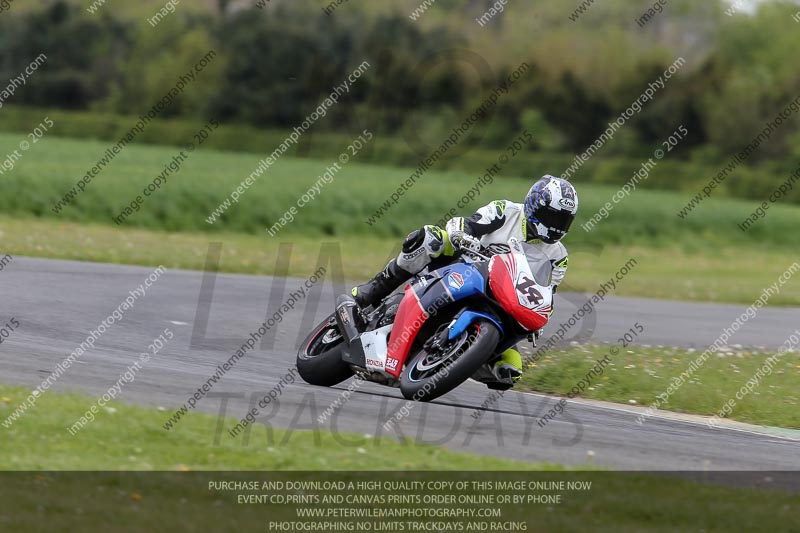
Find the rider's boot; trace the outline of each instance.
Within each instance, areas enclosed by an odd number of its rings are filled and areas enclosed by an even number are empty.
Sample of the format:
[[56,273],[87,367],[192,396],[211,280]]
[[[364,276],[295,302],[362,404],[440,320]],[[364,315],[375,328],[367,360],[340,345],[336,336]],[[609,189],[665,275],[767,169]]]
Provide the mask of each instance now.
[[523,373],[523,365],[521,353],[513,348],[509,348],[501,354],[501,359],[494,364],[494,371],[498,378],[502,379],[509,378],[515,383],[519,380]]
[[399,267],[395,259],[389,262],[385,268],[369,281],[352,289],[352,295],[358,305],[362,310],[379,302],[393,291],[401,284],[409,279],[412,274]]

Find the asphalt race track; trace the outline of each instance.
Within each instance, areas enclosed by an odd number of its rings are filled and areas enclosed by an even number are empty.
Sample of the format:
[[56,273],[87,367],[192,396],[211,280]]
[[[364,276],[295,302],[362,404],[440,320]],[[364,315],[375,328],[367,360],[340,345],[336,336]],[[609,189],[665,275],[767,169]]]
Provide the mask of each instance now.
[[[259,413],[259,421],[268,427],[320,428],[355,434],[340,436],[343,446],[363,447],[362,453],[382,453],[362,436],[404,436],[458,450],[538,462],[542,461],[576,466],[590,464],[628,470],[800,470],[800,443],[788,432],[769,433],[738,428],[711,428],[690,417],[650,418],[642,425],[636,424],[637,413],[626,408],[586,402],[570,403],[564,415],[541,428],[535,423],[556,400],[544,396],[509,392],[483,412],[476,411],[492,392],[472,381],[431,404],[409,404],[408,414],[394,428],[384,429],[383,423],[406,405],[398,390],[367,383],[360,387],[343,407],[321,425],[316,419],[341,395],[347,383],[331,390],[310,386],[298,380],[276,391],[276,385],[293,367],[297,344],[312,326],[331,310],[334,292],[328,279],[309,292],[264,339],[264,343],[239,361],[197,405],[197,410],[242,418],[253,404],[272,390],[278,398]],[[168,271],[96,343],[55,385],[56,390],[78,390],[99,396],[118,380],[120,375],[166,327],[176,335],[119,396],[125,402],[164,407],[164,421],[209,379],[254,330],[301,286],[305,280],[263,277],[239,275],[217,275],[211,297],[209,278],[201,300],[202,272]],[[149,268],[16,257],[0,274],[4,324],[13,317],[21,324],[0,347],[0,382],[35,387],[154,270]],[[577,325],[567,336],[566,342],[577,332],[595,342],[613,342],[637,321],[646,327],[640,343],[704,347],[719,335],[747,306],[681,303],[632,298],[608,297],[585,322],[597,321],[594,329]],[[776,347],[800,324],[799,309],[763,309],[732,338],[730,343]],[[262,424],[235,438],[252,447],[281,445]],[[567,319],[586,296],[561,294],[552,325]],[[231,438],[224,427],[208,441]]]

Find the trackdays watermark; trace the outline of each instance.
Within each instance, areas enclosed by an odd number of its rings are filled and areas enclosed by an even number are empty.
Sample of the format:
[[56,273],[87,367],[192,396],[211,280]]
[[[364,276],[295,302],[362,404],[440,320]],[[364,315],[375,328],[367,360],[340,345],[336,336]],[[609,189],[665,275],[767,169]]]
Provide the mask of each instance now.
[[[236,438],[238,446],[268,453],[275,451],[273,447],[292,447],[296,438],[332,439],[331,443],[341,448],[365,448],[358,453],[373,453],[366,448],[370,447],[377,451],[383,444],[391,441],[406,445],[424,444],[438,446],[450,444],[461,448],[491,446],[501,449],[515,442],[523,446],[536,446],[536,423],[547,405],[533,396],[522,394],[513,396],[510,400],[522,416],[496,418],[479,426],[477,421],[467,417],[464,407],[474,400],[465,389],[456,389],[448,394],[448,401],[436,403],[436,418],[432,418],[432,404],[427,402],[414,403],[414,409],[400,422],[384,426],[405,403],[391,394],[369,395],[369,418],[358,420],[358,427],[352,427],[352,411],[348,409],[335,409],[323,423],[318,417],[329,405],[328,394],[316,387],[293,389],[295,393],[288,401],[282,397],[270,402],[253,424],[249,424]],[[232,442],[226,429],[229,423],[232,402],[244,401],[254,405],[271,391],[261,389],[248,391],[239,389],[235,391],[209,393],[209,399],[219,402],[214,433],[208,432],[209,444],[230,446]],[[582,432],[580,420],[565,412],[564,421],[575,424],[574,432],[554,431],[553,443],[562,446],[573,446],[579,443]],[[362,402],[357,409],[365,408]]]
[[800,329],[798,329],[782,344],[777,353],[768,357],[755,373],[735,394],[735,398],[730,398],[713,418],[709,419],[706,423],[711,427],[717,427],[717,423],[720,419],[725,418],[731,415],[737,403],[736,400],[742,401],[757,388],[761,385],[762,381],[773,372],[773,368],[786,353],[793,352],[800,344]]

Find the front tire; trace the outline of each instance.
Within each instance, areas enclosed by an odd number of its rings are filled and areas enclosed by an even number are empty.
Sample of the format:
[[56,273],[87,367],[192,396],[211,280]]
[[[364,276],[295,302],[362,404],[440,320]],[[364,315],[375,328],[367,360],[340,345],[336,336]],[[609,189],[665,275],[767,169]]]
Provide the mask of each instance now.
[[342,351],[344,340],[336,324],[335,317],[331,315],[315,328],[311,334],[302,343],[296,359],[297,369],[301,378],[309,384],[329,387],[342,382],[351,377],[354,373],[350,366],[342,360]]
[[446,348],[435,354],[428,352],[425,348],[421,348],[405,367],[400,378],[400,389],[405,399],[425,402],[430,401],[449,392],[472,376],[489,358],[494,353],[500,338],[500,334],[496,326],[488,320],[482,319],[470,325],[460,336],[449,343]]

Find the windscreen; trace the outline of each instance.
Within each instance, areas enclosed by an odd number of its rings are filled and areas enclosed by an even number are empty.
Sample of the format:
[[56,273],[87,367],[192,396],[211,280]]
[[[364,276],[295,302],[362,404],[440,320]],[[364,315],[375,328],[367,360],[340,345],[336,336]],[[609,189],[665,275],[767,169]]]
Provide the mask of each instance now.
[[531,269],[534,279],[538,284],[546,287],[550,285],[552,269],[552,265],[548,256],[538,247],[525,243],[521,243],[524,252]]

